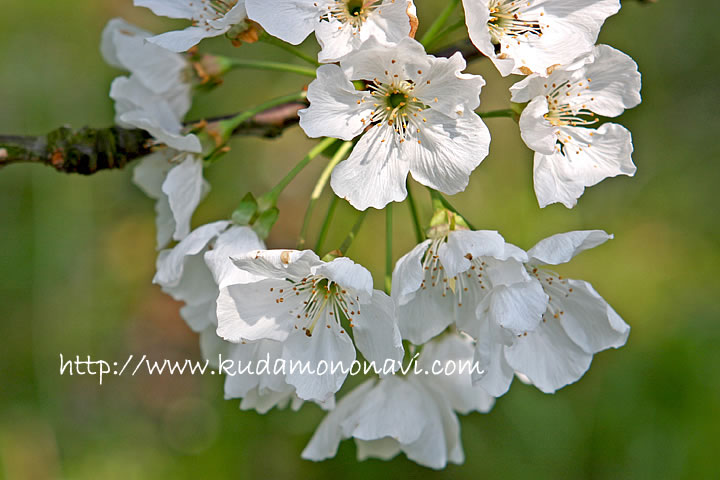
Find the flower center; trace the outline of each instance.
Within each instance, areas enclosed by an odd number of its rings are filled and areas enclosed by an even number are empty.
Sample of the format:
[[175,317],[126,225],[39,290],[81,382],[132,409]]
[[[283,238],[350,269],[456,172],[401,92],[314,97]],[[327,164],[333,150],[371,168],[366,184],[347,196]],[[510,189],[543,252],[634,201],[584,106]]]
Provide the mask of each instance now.
[[270,288],[271,292],[276,295],[275,301],[279,304],[286,303],[291,306],[288,312],[296,320],[295,328],[303,330],[308,337],[312,336],[314,330],[317,325],[330,327],[329,321],[335,322],[340,327],[343,320],[347,320],[352,328],[353,316],[360,314],[358,298],[352,298],[345,289],[336,283],[324,277],[316,275],[306,277],[299,281],[288,280],[290,286],[285,289]]
[[413,81],[393,79],[388,83],[384,83],[376,78],[368,87],[371,93],[374,109],[369,119],[363,119],[362,122],[377,126],[388,125],[397,135],[401,143],[405,141],[408,134],[419,132],[421,123],[427,122],[425,118],[420,115],[428,107],[413,95],[415,87]]
[[[586,102],[588,101],[585,91],[590,89],[589,84],[593,81],[589,78],[574,83],[567,81],[561,84],[553,83],[550,87],[547,83],[543,86],[547,89],[552,88],[546,96],[549,112],[543,116],[554,126],[584,126],[593,124],[599,121],[596,117],[595,113],[588,109]],[[594,101],[594,97],[590,97],[589,101]]]
[[478,258],[472,258],[469,253],[467,258],[471,261],[471,268],[452,277],[447,276],[438,256],[439,247],[445,242],[447,237],[443,237],[433,241],[425,255],[423,262],[424,279],[421,283],[421,290],[436,289],[444,298],[449,294],[456,297],[458,307],[463,307],[463,298],[471,294],[471,290],[486,290],[484,280],[486,280],[483,275],[486,264]]
[[376,4],[378,0],[337,0],[328,7],[328,13],[321,18],[327,20],[334,18],[344,24],[349,25],[356,30],[360,29],[362,25],[367,19],[370,14],[379,6]]
[[489,31],[491,36],[491,40],[493,44],[500,44],[502,37],[507,36],[515,37],[520,36],[527,38],[532,35],[538,36],[542,36],[542,29],[538,20],[532,17],[528,18],[524,18],[524,10],[531,6],[532,0],[526,0],[522,1],[514,0],[491,0],[488,6],[490,15],[488,22]]

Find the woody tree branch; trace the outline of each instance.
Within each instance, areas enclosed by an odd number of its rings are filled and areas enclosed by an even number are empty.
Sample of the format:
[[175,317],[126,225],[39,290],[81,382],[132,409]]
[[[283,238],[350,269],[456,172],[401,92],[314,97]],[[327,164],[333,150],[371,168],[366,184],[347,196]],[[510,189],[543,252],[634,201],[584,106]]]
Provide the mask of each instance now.
[[[37,163],[50,166],[61,172],[88,175],[104,170],[122,168],[132,161],[149,154],[153,151],[152,137],[145,131],[138,129],[128,129],[115,126],[107,128],[94,128],[86,127],[76,130],[63,126],[45,135],[33,136],[0,135],[0,168],[15,163]],[[287,128],[298,123],[297,112],[308,105],[300,102],[292,102],[261,112],[235,129],[234,135],[256,136],[272,138],[278,136]],[[227,117],[220,117],[206,120],[210,123]]]

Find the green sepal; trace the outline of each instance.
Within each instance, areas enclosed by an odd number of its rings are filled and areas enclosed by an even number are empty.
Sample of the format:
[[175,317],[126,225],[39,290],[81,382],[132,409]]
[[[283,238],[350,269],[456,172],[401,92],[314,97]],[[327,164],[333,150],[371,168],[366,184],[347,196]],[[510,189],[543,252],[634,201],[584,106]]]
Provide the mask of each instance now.
[[275,206],[260,213],[253,225],[253,229],[261,239],[267,238],[273,226],[279,218],[279,209]]
[[328,253],[320,259],[324,262],[330,262],[338,258],[343,257],[343,253],[339,250],[336,249]]
[[428,238],[440,238],[448,235],[451,231],[460,230],[471,230],[471,228],[463,217],[458,213],[443,205],[436,209],[430,222],[430,226],[426,232]]
[[242,200],[236,209],[232,214],[231,218],[234,223],[238,225],[249,225],[258,211],[258,205],[256,200],[252,193],[247,193]]

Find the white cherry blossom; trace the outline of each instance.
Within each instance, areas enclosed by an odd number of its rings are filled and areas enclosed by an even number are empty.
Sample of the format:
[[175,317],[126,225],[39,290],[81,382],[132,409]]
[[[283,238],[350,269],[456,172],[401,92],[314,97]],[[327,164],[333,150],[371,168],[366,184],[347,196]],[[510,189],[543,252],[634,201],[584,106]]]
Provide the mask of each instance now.
[[[340,440],[354,437],[359,460],[371,457],[387,460],[402,452],[410,459],[426,467],[441,469],[449,463],[461,464],[465,461],[460,436],[460,426],[455,412],[466,413],[473,411],[489,412],[495,400],[479,387],[473,387],[468,369],[462,373],[431,375],[413,372],[404,377],[391,376],[378,380],[368,380],[343,397],[321,423],[302,454],[302,458],[318,461],[335,456]],[[442,367],[449,362],[469,362],[473,354],[472,341],[457,335],[448,335],[427,344],[418,360],[419,372],[428,371],[437,360]]]
[[566,66],[556,69],[546,78],[534,74],[511,87],[513,102],[529,103],[521,115],[520,126],[523,140],[534,152],[534,177],[535,191],[541,208],[558,201],[569,208],[574,206],[586,187],[595,185],[606,178],[621,175],[633,176],[636,168],[632,161],[633,144],[630,132],[620,125],[606,122],[596,129],[588,127],[598,122],[596,116],[615,117],[640,103],[641,76],[634,61],[623,53],[608,46],[599,45],[590,54]]
[[320,62],[333,62],[356,49],[371,36],[383,42],[394,43],[409,35],[411,31],[411,15],[414,10],[414,3],[410,0],[246,0],[248,16],[259,24],[270,34],[292,44],[298,45],[314,31],[322,49],[318,56]]
[[[438,58],[426,54],[421,44],[410,38],[405,38],[395,45],[383,45],[372,37],[356,51],[342,58],[339,65],[323,65],[318,70],[318,78],[311,83],[308,90],[309,108],[299,112],[301,126],[307,135],[314,138],[326,136],[350,140],[362,134],[348,159],[340,163],[332,172],[331,185],[337,195],[347,199],[356,209],[381,208],[393,201],[402,201],[406,196],[406,179],[409,172],[420,183],[448,194],[458,193],[467,186],[470,174],[487,155],[490,141],[489,131],[474,110],[478,108],[480,91],[485,82],[482,77],[461,73],[467,65],[459,52],[449,58]],[[364,81],[368,88],[359,92],[353,84],[355,80]]]
[[[304,403],[295,393],[295,388],[285,382],[284,375],[275,373],[271,362],[267,370],[260,368],[257,362],[263,360],[272,362],[280,356],[282,343],[271,340],[261,340],[256,342],[235,344],[225,341],[217,336],[216,302],[220,288],[235,284],[257,281],[258,277],[235,267],[231,258],[265,246],[250,227],[233,225],[228,221],[218,221],[198,228],[173,248],[160,252],[157,262],[157,271],[153,282],[161,286],[164,292],[185,303],[180,312],[189,327],[200,335],[201,354],[216,368],[222,367],[219,360],[232,362],[225,374],[225,399],[242,398],[240,408],[244,410],[254,409],[259,413],[265,413],[274,407],[283,408],[289,405],[296,410]],[[334,402],[332,397],[321,407],[330,409]]]
[[565,263],[580,252],[599,245],[613,237],[602,231],[576,231],[555,235],[541,241],[528,252],[530,258],[526,268],[542,285],[549,298],[548,306],[540,326],[533,331],[517,337],[511,346],[505,348],[505,358],[514,370],[523,374],[538,388],[544,392],[551,393],[564,386],[578,380],[588,369],[594,354],[609,348],[619,348],[626,343],[630,328],[605,300],[599,295],[589,283],[581,280],[568,279],[542,267]]
[[455,230],[422,243],[398,261],[393,274],[393,293],[402,337],[416,344],[423,344],[453,324],[476,340],[475,358],[481,370],[473,374],[474,381],[492,396],[501,396],[509,389],[513,372],[503,355],[503,347],[511,345],[515,337],[537,328],[547,307],[548,296],[544,293],[541,285],[527,271],[525,264],[528,260],[526,252],[504,240],[497,232],[483,231]]
[[535,73],[547,76],[556,66],[567,64],[579,56],[587,53],[593,48],[604,21],[620,9],[620,0],[463,0],[470,39],[480,52],[491,59],[502,75]]
[[481,322],[492,322],[509,331],[522,332],[533,329],[540,321],[547,299],[541,288],[523,268],[528,256],[524,251],[506,242],[497,232],[483,231],[455,230],[422,243],[397,261],[393,276],[393,297],[396,301],[398,321],[403,337],[418,345],[423,344],[453,323],[477,339]]
[[[395,322],[393,302],[385,293],[373,289],[372,277],[369,271],[347,258],[342,257],[328,262],[321,261],[313,251],[272,250],[252,252],[234,259],[235,264],[241,269],[262,278],[254,283],[230,285],[220,291],[217,310],[219,336],[234,343],[267,339],[282,342],[282,357],[285,361],[309,365],[313,372],[287,368],[286,382],[295,387],[299,398],[324,402],[341,387],[356,356],[355,344],[367,359],[381,366],[388,360],[399,361],[404,354],[399,331]],[[344,368],[327,369],[323,374],[317,374],[316,370],[323,370],[319,362],[325,362],[326,366],[340,365]],[[352,329],[353,339],[348,334]]]
[[134,5],[148,8],[157,15],[171,18],[192,20],[192,25],[182,30],[169,32],[148,38],[148,41],[174,52],[184,52],[196,45],[204,39],[222,35],[229,31],[232,27],[245,21],[246,17],[245,0],[134,0]]

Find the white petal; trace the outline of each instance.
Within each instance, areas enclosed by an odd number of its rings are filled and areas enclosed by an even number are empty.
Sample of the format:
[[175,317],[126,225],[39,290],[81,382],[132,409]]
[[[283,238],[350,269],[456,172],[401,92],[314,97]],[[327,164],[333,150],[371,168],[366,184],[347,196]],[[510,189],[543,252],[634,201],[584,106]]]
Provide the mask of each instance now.
[[291,295],[283,302],[276,301],[281,295],[278,291],[288,287],[288,281],[271,279],[249,284],[243,284],[231,285],[220,290],[217,300],[218,335],[228,341],[238,343],[244,340],[253,340],[268,339],[282,341],[286,339],[288,332],[293,328],[294,316],[291,311],[299,309],[302,304],[302,298]]
[[638,70],[638,66],[632,58],[620,51],[606,45],[597,45],[592,52],[593,61],[585,66],[581,72],[583,77],[589,78],[593,81],[588,83],[589,88],[581,96],[583,102],[587,103],[590,109],[600,115],[614,117],[622,114],[624,110],[637,106],[641,101],[640,91],[641,87],[641,76]]
[[[316,37],[321,47],[321,51],[318,54],[318,61],[322,63],[331,63],[336,62],[342,57],[353,51],[354,47],[356,47],[363,41],[351,25],[345,24],[335,18],[331,17],[329,20],[318,22],[315,28]],[[364,26],[361,30],[365,30]]]
[[167,197],[163,195],[162,197],[158,199],[155,205],[156,217],[156,225],[157,231],[156,235],[157,243],[156,249],[160,250],[165,247],[172,239],[176,226]]
[[466,62],[460,53],[456,52],[449,58],[440,58],[432,57],[427,70],[423,72],[422,80],[413,91],[414,95],[434,110],[447,116],[455,118],[462,115],[471,115],[473,111],[479,107],[481,90],[486,81],[481,76],[460,73],[466,68]]
[[213,28],[221,30],[227,29],[246,20],[247,16],[246,8],[244,0],[239,0],[229,11],[220,18],[216,20],[208,20],[208,24]]
[[556,128],[547,121],[544,116],[549,112],[547,99],[542,96],[538,96],[529,103],[522,113],[519,122],[522,138],[528,147],[537,152],[549,155],[555,151],[557,142],[556,132]]
[[390,376],[379,381],[376,387],[366,395],[364,400],[342,423],[343,432],[348,436],[364,440],[374,440],[386,437],[392,437],[402,444],[409,444],[419,439],[428,422],[425,412],[425,402],[422,394],[415,385],[403,378],[395,376]]
[[557,234],[542,240],[529,250],[528,255],[532,264],[543,264],[556,265],[566,263],[581,252],[599,246],[614,237],[601,230],[587,230],[585,231],[575,231]]
[[[214,301],[217,296],[217,287],[214,282],[212,276],[204,263],[201,255],[187,256],[184,262],[184,272],[179,282],[169,285],[162,285],[163,291],[169,294],[177,300],[185,302],[190,305],[199,305]],[[158,263],[164,260],[164,252],[160,252]]]
[[430,240],[426,240],[415,247],[408,253],[403,256],[396,262],[392,277],[392,296],[398,304],[405,304],[421,286],[424,275],[422,264],[422,260],[431,242]]
[[155,15],[173,18],[190,19],[197,13],[199,6],[194,8],[193,7],[194,0],[134,0],[134,5],[137,6],[149,8]]
[[382,210],[389,202],[398,202],[403,200],[407,197],[406,180],[410,167],[408,161],[410,155],[401,155],[392,129],[386,126],[377,126],[372,128],[362,136],[354,148],[349,158],[336,166],[331,175],[331,186],[336,195],[347,200],[352,206],[359,210],[365,210],[370,207]]
[[327,2],[320,0],[315,1],[299,0],[246,0],[247,16],[261,25],[269,34],[289,43],[296,45],[300,44],[315,28],[316,24],[320,23],[320,18],[323,13],[322,8]]
[[203,170],[202,160],[198,158],[188,154],[180,164],[170,170],[162,187],[163,192],[167,195],[176,225],[175,233],[172,237],[176,240],[182,240],[190,231],[190,221],[197,206],[206,193],[208,188],[202,174]]
[[442,244],[439,248],[438,254],[447,276],[452,277],[471,268],[471,259],[473,258],[489,256],[497,258],[501,258],[505,251],[505,242],[502,236],[498,232],[485,230],[479,231],[457,230],[449,233],[447,243]]
[[403,305],[396,305],[396,311],[399,327],[403,338],[417,345],[421,345],[442,332],[454,321],[454,310],[457,300],[452,293],[443,297],[441,288],[428,286],[427,288],[418,290],[415,295]]
[[313,268],[313,273],[320,275],[336,283],[345,289],[352,290],[351,296],[360,296],[360,300],[368,299],[373,293],[373,281],[371,273],[361,265],[357,264],[347,257],[339,257],[327,263],[324,263]]
[[525,332],[534,330],[540,322],[547,306],[548,298],[538,281],[528,281],[507,285],[500,285],[493,288],[489,295],[485,297],[477,309],[478,317],[487,317],[491,321],[517,334],[521,334]]
[[101,45],[101,50],[105,58],[111,65],[129,70],[148,88],[156,94],[160,94],[171,90],[184,82],[182,77],[185,70],[190,68],[188,62],[181,56],[145,41],[150,34],[120,19],[112,19],[103,31],[103,41]]
[[376,290],[372,296],[371,302],[361,305],[361,311],[352,318],[353,328],[353,335],[357,347],[368,361],[375,361],[380,369],[388,359],[395,360],[397,369],[404,354],[400,332],[395,321],[395,310],[393,300],[383,292]]
[[163,149],[142,158],[133,170],[133,181],[145,194],[154,199],[158,199],[164,196],[162,192],[162,184],[165,180],[167,174],[174,165],[169,161],[176,156],[178,153],[170,149]]
[[579,379],[589,367],[593,356],[585,352],[579,347],[567,336],[560,323],[550,316],[546,321],[534,331],[516,338],[513,345],[506,348],[505,355],[508,362],[515,370],[524,374],[542,391],[546,393],[553,393],[558,389]]
[[299,280],[310,274],[313,267],[322,265],[320,258],[311,250],[298,251],[296,250],[259,250],[236,257],[232,258],[234,264],[239,268],[249,273],[267,278]]
[[[294,330],[288,337],[283,346],[283,357],[288,363],[288,371],[286,375],[286,382],[295,387],[298,397],[305,400],[325,401],[340,389],[355,358],[355,349],[352,341],[346,332],[341,334],[341,327],[332,319],[327,318],[324,314],[317,323],[311,337],[301,330]],[[293,372],[289,363],[294,362],[299,365],[308,364],[316,373],[302,372],[298,369]],[[325,363],[328,367],[324,375],[317,374],[317,369],[321,368],[321,362]]]
[[460,444],[459,434],[460,428],[457,418],[446,401],[435,392],[424,388],[418,388],[418,395],[423,403],[422,413],[426,419],[426,424],[420,437],[415,442],[401,444],[401,448],[408,458],[421,465],[438,470],[446,467],[451,452],[456,460],[462,461],[462,451],[456,451]]
[[219,221],[204,225],[194,230],[172,249],[164,255],[162,254],[158,257],[157,266],[157,272],[152,282],[165,287],[173,287],[178,285],[182,279],[185,263],[188,257],[197,255],[204,250],[213,239],[229,226],[230,222],[226,221]]
[[417,140],[409,140],[403,144],[404,152],[410,163],[410,170],[414,179],[423,184],[447,194],[453,194],[463,191],[468,184],[470,174],[488,154],[490,141],[490,133],[480,118],[473,113],[468,112],[466,116],[453,119],[431,110],[423,112],[427,120],[417,135]]
[[115,36],[117,32],[124,31],[127,38],[137,37],[142,39],[151,35],[151,34],[127,22],[121,18],[113,18],[106,25],[101,35],[101,44],[100,48],[103,58],[108,64],[117,68],[123,69],[127,68],[118,57],[118,49],[119,45],[116,43]]
[[515,62],[509,58],[505,58],[501,59],[497,57],[488,28],[489,16],[488,0],[463,0],[463,5],[465,12],[465,18],[468,29],[470,39],[477,49],[492,60],[495,65],[503,76],[507,76],[513,71]]
[[491,322],[486,320],[479,323],[477,340],[473,359],[483,371],[481,373],[473,372],[471,376],[473,385],[481,388],[493,397],[500,397],[508,391],[513,378],[513,370],[509,365],[505,357],[505,346],[512,344],[512,339],[509,333]]
[[319,461],[336,456],[339,443],[343,438],[341,424],[345,419],[361,405],[366,395],[375,386],[375,379],[369,379],[344,396],[337,404],[336,408],[326,415],[316,430],[307,446],[306,446],[301,455],[303,459]]
[[573,290],[565,297],[552,300],[559,305],[563,313],[559,318],[560,323],[569,337],[587,353],[593,354],[611,347],[618,348],[626,343],[630,328],[612,308],[595,290],[589,283],[583,281],[570,279],[568,283]]
[[368,93],[357,91],[354,86],[337,65],[325,65],[318,68],[317,77],[309,86],[307,96],[311,106],[299,111],[300,125],[307,135],[313,138],[326,136],[338,138],[349,141],[359,135],[368,125],[362,121],[369,116],[373,109],[373,103]]
[[[232,345],[229,358],[233,361],[233,367],[229,370],[236,375],[227,375],[224,386],[224,399],[243,398],[255,387],[261,395],[273,392],[287,392],[290,387],[286,384],[283,372],[274,373],[275,361],[281,358],[283,343],[270,340],[261,340],[253,343]],[[238,369],[247,368],[256,374],[239,373]],[[267,366],[258,363],[259,361],[267,362]]]
[[197,136],[193,134],[185,135],[181,133],[182,125],[177,119],[170,105],[159,99],[151,105],[151,109],[141,109],[130,111],[121,115],[119,118],[120,122],[145,130],[153,136],[157,141],[177,150],[185,152],[200,153],[203,149]]
[[[198,295],[198,290],[193,290],[194,297],[202,295],[206,296],[203,300],[193,299],[187,301],[198,301],[207,300],[203,303],[189,303],[183,306],[180,310],[180,314],[190,328],[195,332],[202,333],[209,329],[215,336],[216,324],[215,312],[216,306],[215,299],[217,295],[216,287],[211,283],[204,282],[200,288],[204,287],[205,293]],[[195,287],[193,283],[187,282],[188,285]]]
[[204,259],[219,288],[233,284],[246,283],[259,280],[258,276],[250,274],[236,267],[230,257],[236,257],[247,253],[253,250],[264,249],[265,245],[251,228],[246,226],[234,226],[219,235],[214,244],[212,249],[204,254]]
[[291,401],[293,410],[297,411],[300,407],[294,402],[298,399],[294,396],[292,387],[289,387],[287,391],[279,392],[269,391],[264,394],[260,394],[258,389],[251,390],[243,399],[240,405],[240,410],[255,410],[260,414],[264,414],[273,408],[285,408]]
[[482,412],[488,412],[494,404],[494,398],[488,394],[481,388],[472,384],[472,372],[474,352],[473,343],[469,337],[453,334],[447,334],[426,344],[423,348],[422,353],[418,360],[418,366],[424,370],[432,372],[433,364],[436,363],[435,370],[443,369],[451,365],[456,367],[456,373],[449,375],[443,373],[436,375],[431,374],[424,377],[420,376],[419,381],[423,382],[428,388],[443,396],[453,409],[464,415],[474,410]]
[[371,37],[358,49],[340,60],[341,66],[347,77],[353,80],[366,80],[371,82],[376,78],[380,79],[395,78],[394,75],[410,80],[419,80],[423,74],[417,74],[418,70],[425,71],[430,67],[430,58],[426,53],[423,46],[417,41],[405,36],[401,41],[395,44],[390,44],[382,42],[375,37]]
[[208,27],[194,26],[190,26],[183,30],[166,32],[149,38],[148,41],[172,52],[185,52],[199,43],[204,39],[221,35],[225,33],[228,29],[216,29]]
[[559,151],[551,155],[535,154],[534,176],[535,190],[541,207],[554,203],[559,202],[570,208],[576,204],[585,187],[592,186],[609,177],[620,175],[633,176],[636,170],[631,158],[633,150],[631,134],[628,130],[618,124],[606,123],[596,130],[577,127],[562,127],[561,134],[568,139],[564,147],[564,154]]

